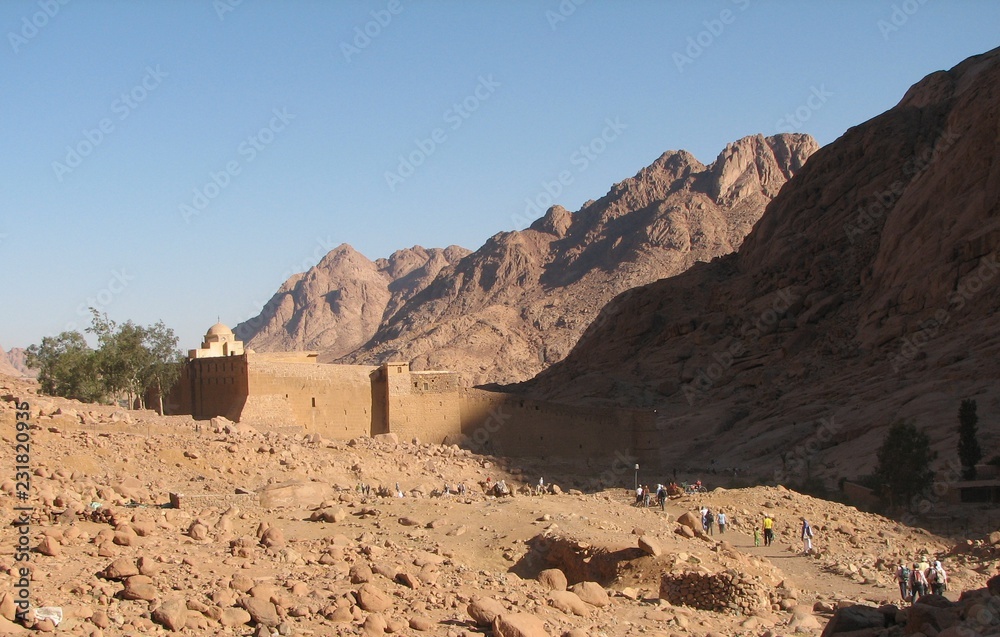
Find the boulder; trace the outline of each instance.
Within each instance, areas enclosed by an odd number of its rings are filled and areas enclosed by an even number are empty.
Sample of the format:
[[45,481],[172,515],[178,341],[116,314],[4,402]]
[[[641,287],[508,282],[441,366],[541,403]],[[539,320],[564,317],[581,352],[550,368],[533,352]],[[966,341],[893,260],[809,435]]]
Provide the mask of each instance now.
[[153,621],[162,625],[169,630],[175,632],[181,631],[184,627],[186,623],[188,610],[185,600],[181,598],[172,598],[163,602],[152,614]]
[[157,594],[157,590],[153,584],[153,580],[150,577],[142,575],[134,575],[125,579],[125,585],[121,595],[123,599],[150,601],[156,598]]
[[662,551],[658,542],[652,537],[648,535],[644,535],[638,538],[638,547],[645,553],[649,555],[656,556],[661,555]]
[[377,613],[386,610],[392,606],[392,598],[382,590],[370,583],[365,583],[358,589],[357,596],[358,605],[364,610],[373,613]]
[[590,581],[584,581],[569,587],[569,590],[576,594],[581,600],[595,607],[604,607],[610,605],[610,599],[606,591],[600,584]]
[[425,616],[414,616],[409,619],[408,623],[409,627],[415,630],[423,632],[430,631],[436,626],[436,623],[431,619]]
[[545,628],[544,622],[536,616],[525,613],[502,614],[495,618],[493,624],[494,637],[552,637]]
[[574,593],[567,590],[558,590],[549,592],[549,605],[563,612],[587,618],[590,614],[590,609],[585,602]]
[[472,619],[480,626],[487,626],[491,625],[497,616],[507,612],[504,606],[498,601],[489,597],[474,597],[468,606],[467,611]]
[[247,612],[255,623],[269,627],[275,627],[280,623],[280,619],[273,603],[266,599],[250,596],[246,596],[239,599],[239,606]]
[[876,608],[860,605],[853,605],[838,610],[831,619],[822,633],[822,637],[829,637],[838,633],[843,633],[868,629],[883,629],[886,625],[886,617]]
[[395,446],[399,444],[399,439],[397,434],[393,432],[377,434],[373,437],[373,441],[380,443],[390,444]]
[[702,522],[699,516],[693,512],[689,511],[681,515],[677,520],[678,523],[695,531],[700,531],[702,528]]
[[230,607],[222,610],[221,615],[218,621],[225,627],[229,627],[240,626],[249,623],[252,619],[251,615],[243,608],[235,607]]
[[36,550],[40,554],[52,557],[58,557],[62,555],[61,545],[57,539],[47,535],[43,537]]
[[537,577],[538,582],[544,587],[550,590],[561,591],[566,590],[568,582],[566,576],[560,569],[552,568],[540,571]]
[[332,497],[332,489],[327,483],[295,480],[277,484],[267,485],[258,491],[260,506],[264,508],[293,507],[316,507]]

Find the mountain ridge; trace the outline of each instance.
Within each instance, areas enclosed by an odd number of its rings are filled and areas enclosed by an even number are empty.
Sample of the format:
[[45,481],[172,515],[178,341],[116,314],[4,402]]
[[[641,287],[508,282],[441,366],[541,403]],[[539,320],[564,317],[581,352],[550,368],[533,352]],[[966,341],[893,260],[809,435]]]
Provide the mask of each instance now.
[[847,131],[841,138],[817,151],[768,206],[738,252],[691,268],[680,275],[630,290],[607,305],[566,359],[512,390],[561,402],[605,402],[658,409],[660,434],[673,442],[662,447],[662,464],[711,461],[773,472],[776,457],[802,451],[808,461],[800,478],[824,479],[829,483],[872,469],[885,426],[903,417],[926,429],[942,462],[955,462],[955,429],[952,425],[962,398],[979,397],[983,448],[1000,447],[1000,403],[992,391],[998,371],[989,363],[1000,348],[995,316],[1000,307],[996,284],[1000,222],[1000,49],[967,60],[949,71],[932,73],[909,90],[896,107]]

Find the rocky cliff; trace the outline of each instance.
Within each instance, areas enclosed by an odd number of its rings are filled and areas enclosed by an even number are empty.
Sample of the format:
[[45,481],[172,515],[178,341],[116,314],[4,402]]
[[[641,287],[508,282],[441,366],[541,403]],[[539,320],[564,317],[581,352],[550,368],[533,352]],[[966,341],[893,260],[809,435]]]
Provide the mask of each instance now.
[[9,362],[21,375],[33,378],[37,376],[38,370],[29,368],[26,360],[27,356],[26,351],[22,348],[11,348],[6,354]]
[[14,367],[14,366],[10,360],[6,351],[0,346],[0,375],[15,376],[22,376],[21,371]]
[[519,389],[532,394],[565,401],[609,401],[658,409],[660,456],[663,465],[745,466],[768,475],[780,470],[795,477],[833,480],[870,470],[887,425],[897,418],[910,419],[929,433],[943,467],[954,466],[958,405],[966,397],[979,402],[980,442],[989,458],[1000,449],[997,356],[1000,340],[997,248],[1000,234],[1000,49],[969,59],[949,71],[935,72],[913,87],[895,108],[846,132],[840,139],[818,151],[778,194],[736,254],[697,265],[681,275],[626,292],[606,306],[565,361],[550,368]]
[[469,253],[456,245],[443,249],[425,249],[419,246],[395,252],[388,258],[372,262],[347,244],[342,244],[329,253],[309,271],[291,276],[267,303],[259,315],[237,326],[234,331],[249,347],[263,351],[320,350],[325,360],[346,354],[368,341],[381,323],[416,293],[428,285],[441,270]]
[[707,167],[686,151],[669,151],[634,176],[615,185],[603,198],[587,203],[575,214],[555,205],[525,230],[499,233],[454,265],[442,268],[435,279],[387,318],[367,343],[340,361],[374,363],[392,359],[411,361],[414,369],[443,368],[460,370],[466,383],[507,382],[526,379],[564,357],[605,303],[624,290],[681,272],[695,264],[736,250],[771,199],[818,147],[808,135],[781,135],[767,138],[757,135],[732,143]]

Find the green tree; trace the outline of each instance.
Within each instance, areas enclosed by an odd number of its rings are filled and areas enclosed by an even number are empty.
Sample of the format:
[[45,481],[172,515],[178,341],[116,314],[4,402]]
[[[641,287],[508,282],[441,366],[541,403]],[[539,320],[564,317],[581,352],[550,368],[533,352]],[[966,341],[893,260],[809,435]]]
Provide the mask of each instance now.
[[105,315],[101,315],[92,308],[93,320],[89,331],[97,336],[99,345],[97,359],[103,382],[118,401],[125,400],[129,408],[135,407],[137,399],[140,407],[144,407],[143,398],[148,369],[152,362],[152,357],[144,342],[146,338],[146,328],[129,321],[119,326]]
[[958,453],[963,468],[962,477],[967,480],[973,480],[977,477],[975,465],[982,459],[982,452],[977,439],[977,427],[978,421],[976,400],[966,399],[961,402],[959,413],[959,430]]
[[163,411],[162,396],[170,391],[180,376],[182,356],[177,347],[178,337],[161,320],[148,328],[128,321],[120,325],[92,307],[92,322],[86,330],[97,338],[98,346],[96,350],[90,348],[80,332],[65,332],[57,337],[46,337],[40,346],[34,345],[28,349],[29,364],[40,369],[39,380],[45,393],[89,401],[95,401],[108,397],[132,407],[138,402],[139,407],[144,408],[146,390],[154,389],[160,397],[160,411]]
[[879,487],[876,492],[891,509],[905,505],[931,486],[934,474],[930,467],[935,455],[931,450],[929,439],[926,434],[918,430],[914,425],[899,421],[891,425],[877,454],[877,466],[875,472]]
[[87,402],[98,402],[105,397],[105,389],[98,372],[97,354],[87,343],[82,334],[76,331],[65,331],[54,337],[44,337],[40,345],[31,345],[27,351],[27,365],[39,369],[38,379],[43,393],[71,398]]
[[145,344],[150,353],[150,364],[147,370],[146,388],[155,389],[158,397],[160,414],[163,415],[163,396],[173,388],[180,376],[183,357],[182,353],[177,349],[178,339],[172,329],[168,327],[161,321],[146,329]]

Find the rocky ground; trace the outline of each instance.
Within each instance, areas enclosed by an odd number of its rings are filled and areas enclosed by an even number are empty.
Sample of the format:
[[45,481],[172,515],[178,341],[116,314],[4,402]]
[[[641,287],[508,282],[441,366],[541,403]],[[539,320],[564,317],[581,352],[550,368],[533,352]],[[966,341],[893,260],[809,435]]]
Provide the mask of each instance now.
[[[982,587],[997,570],[998,551],[988,542],[953,542],[883,518],[776,487],[724,490],[669,500],[665,510],[633,507],[626,489],[589,493],[576,490],[587,478],[512,460],[476,455],[458,448],[381,438],[334,441],[295,432],[262,431],[222,421],[211,423],[39,397],[29,382],[0,376],[0,456],[10,475],[0,476],[0,512],[13,523],[1,528],[0,635],[52,630],[73,635],[223,634],[348,635],[749,635],[818,634],[837,608],[898,603],[892,565],[922,554],[941,558],[954,579],[947,597],[958,600],[958,591]],[[15,399],[31,403],[30,500],[17,501]],[[496,498],[485,495],[478,483],[490,477],[516,487],[537,482],[539,474],[559,485],[555,493]],[[702,505],[726,511],[731,521],[726,533],[706,536],[684,524]],[[27,589],[33,607],[55,607],[62,621],[38,620],[28,628],[13,622],[19,591]],[[772,547],[755,547],[751,531],[765,512],[775,516],[778,540]],[[15,524],[24,505],[33,507],[28,527],[29,561],[15,561],[21,528]],[[814,555],[800,555],[796,534],[801,516],[809,518],[816,532]],[[445,484],[467,486],[466,495],[440,495]],[[379,496],[380,487],[393,491],[397,482],[406,497]],[[371,485],[371,494],[358,493],[359,483]]]

